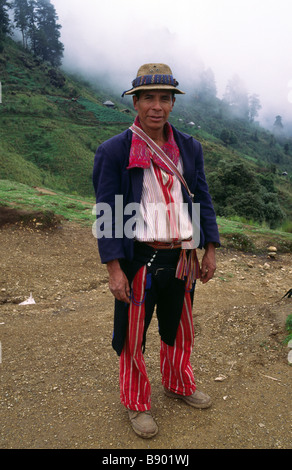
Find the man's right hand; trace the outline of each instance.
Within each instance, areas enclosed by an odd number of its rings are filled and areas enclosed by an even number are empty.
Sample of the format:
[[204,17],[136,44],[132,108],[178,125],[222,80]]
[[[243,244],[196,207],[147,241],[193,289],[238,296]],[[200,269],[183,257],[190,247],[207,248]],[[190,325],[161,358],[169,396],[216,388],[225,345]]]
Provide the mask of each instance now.
[[129,284],[127,278],[125,274],[121,269],[120,264],[118,260],[114,260],[107,263],[107,267],[109,275],[109,289],[116,299],[126,303],[130,303],[130,289]]

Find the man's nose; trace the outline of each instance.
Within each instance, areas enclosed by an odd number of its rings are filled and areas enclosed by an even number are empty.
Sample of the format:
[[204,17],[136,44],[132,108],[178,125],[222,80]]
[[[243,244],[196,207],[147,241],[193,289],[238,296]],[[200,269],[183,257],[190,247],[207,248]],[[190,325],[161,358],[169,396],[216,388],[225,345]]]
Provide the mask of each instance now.
[[153,103],[153,109],[158,110],[159,110],[163,107],[161,107],[161,102],[159,98],[156,98]]

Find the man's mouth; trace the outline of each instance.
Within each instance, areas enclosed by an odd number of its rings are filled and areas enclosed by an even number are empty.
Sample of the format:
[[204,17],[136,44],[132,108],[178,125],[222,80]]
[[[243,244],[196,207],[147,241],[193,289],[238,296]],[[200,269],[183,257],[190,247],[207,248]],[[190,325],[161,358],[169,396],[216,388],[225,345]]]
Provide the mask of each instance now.
[[149,116],[150,119],[154,121],[159,121],[163,119],[163,117],[161,116]]

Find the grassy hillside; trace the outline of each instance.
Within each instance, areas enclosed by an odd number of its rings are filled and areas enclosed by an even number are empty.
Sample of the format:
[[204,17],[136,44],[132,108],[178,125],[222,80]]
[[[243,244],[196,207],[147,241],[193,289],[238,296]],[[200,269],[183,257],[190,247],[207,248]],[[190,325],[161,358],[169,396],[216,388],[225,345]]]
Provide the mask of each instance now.
[[91,174],[94,154],[99,143],[128,127],[134,118],[116,109],[108,109],[102,105],[105,97],[94,92],[87,87],[45,64],[41,64],[11,41],[5,49],[0,60],[0,74],[2,85],[2,103],[0,107],[0,178],[13,180],[30,185],[42,185],[56,189],[85,196],[92,195]]
[[[14,181],[30,186],[44,187],[70,194],[93,198],[93,192],[91,179],[93,160],[97,146],[105,140],[127,128],[133,121],[135,115],[129,98],[122,100],[113,94],[106,93],[98,84],[94,88],[82,80],[70,77],[60,70],[39,61],[13,41],[7,40],[4,50],[0,57],[0,78],[2,85],[2,104],[0,104],[0,179]],[[203,144],[207,174],[216,172],[223,162],[242,162],[257,175],[272,175],[273,187],[287,220],[292,220],[292,200],[291,177],[282,175],[283,170],[292,171],[292,145],[284,148],[284,144],[275,140],[269,132],[224,114],[219,99],[212,105],[197,101],[192,95],[190,100],[178,99],[170,120],[177,128],[198,138]],[[220,137],[222,132],[226,127],[238,137],[232,144],[224,143]],[[102,104],[107,100],[115,102],[115,109],[109,109]],[[196,122],[195,126],[188,125],[190,120]]]

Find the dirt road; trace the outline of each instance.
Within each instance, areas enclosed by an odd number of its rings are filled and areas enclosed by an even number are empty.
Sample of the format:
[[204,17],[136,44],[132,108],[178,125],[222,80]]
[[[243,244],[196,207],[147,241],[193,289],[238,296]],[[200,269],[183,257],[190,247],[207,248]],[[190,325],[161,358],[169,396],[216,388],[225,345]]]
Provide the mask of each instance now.
[[[228,250],[224,247],[218,250],[216,276],[205,286],[198,284],[195,298],[194,319],[196,336],[192,362],[198,387],[213,397],[213,407],[207,410],[193,410],[180,401],[168,399],[162,392],[159,368],[159,344],[156,319],[151,323],[145,356],[153,393],[152,410],[159,426],[159,434],[151,440],[144,440],[136,436],[129,425],[127,414],[119,402],[118,359],[111,347],[113,315],[113,298],[107,287],[107,274],[98,257],[95,240],[90,229],[64,223],[60,228],[52,230],[13,224],[0,230],[1,261],[0,288],[0,336],[2,359],[0,366],[1,384],[0,413],[0,449],[72,449],[76,448],[111,449],[286,449],[291,448],[291,366],[287,363],[288,347],[282,343],[286,335],[284,325],[288,314],[292,312],[292,299],[280,299],[292,285],[291,253],[278,254],[275,260]],[[31,293],[35,301],[34,305],[19,306]]]

